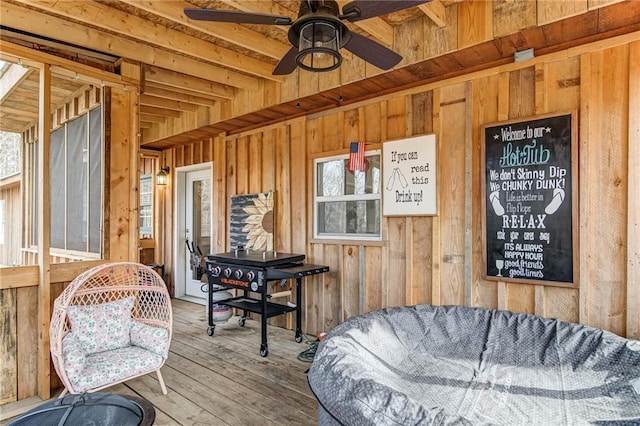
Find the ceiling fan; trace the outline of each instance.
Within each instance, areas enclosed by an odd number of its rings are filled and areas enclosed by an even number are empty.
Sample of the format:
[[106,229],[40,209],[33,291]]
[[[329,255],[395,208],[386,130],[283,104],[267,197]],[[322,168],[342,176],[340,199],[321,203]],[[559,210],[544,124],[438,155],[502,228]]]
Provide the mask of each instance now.
[[345,5],[340,13],[338,2],[332,0],[301,0],[298,17],[294,20],[286,16],[238,11],[192,8],[184,8],[185,15],[195,20],[247,24],[281,25],[290,26],[288,38],[292,46],[276,66],[273,75],[286,75],[294,71],[297,66],[309,71],[319,72],[337,69],[343,61],[338,49],[344,48],[357,56],[383,70],[388,70],[400,62],[402,57],[393,51],[375,41],[350,31],[342,21],[354,22],[382,15],[426,3],[431,0],[387,0],[383,1],[371,0],[355,0]]

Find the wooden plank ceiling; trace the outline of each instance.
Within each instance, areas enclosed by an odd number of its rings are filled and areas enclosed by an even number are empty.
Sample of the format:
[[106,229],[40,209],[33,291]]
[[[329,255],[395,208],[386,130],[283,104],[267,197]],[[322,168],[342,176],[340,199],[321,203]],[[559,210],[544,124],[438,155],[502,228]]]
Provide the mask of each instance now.
[[[255,0],[246,1],[226,0],[151,1],[145,0],[64,1],[9,0],[3,3],[3,40],[77,59],[81,57],[74,47],[65,52],[65,42],[112,54],[115,61],[120,57],[146,64],[153,63],[159,65],[146,68],[144,93],[141,97],[141,128],[150,127],[167,119],[179,117],[183,112],[193,112],[200,106],[212,107],[216,101],[235,97],[235,88],[246,90],[258,90],[261,80],[282,81],[282,77],[273,77],[272,69],[289,48],[286,26],[245,25],[212,23],[190,20],[184,14],[182,9],[199,7],[283,15],[296,18],[300,2],[280,0],[275,1]],[[351,30],[375,39],[387,46],[393,46],[393,27],[425,13],[440,25],[444,25],[444,6],[461,0],[435,0],[430,3],[382,17],[369,19],[355,24],[348,23]],[[37,95],[25,96],[25,90],[37,89],[37,74],[29,70],[30,77],[23,82],[26,88],[7,91],[0,104],[2,108],[1,126],[4,131],[21,131],[37,115]],[[58,94],[74,83],[55,79],[54,86]],[[83,52],[84,58],[92,58],[91,52]],[[107,64],[101,64],[104,69],[115,68]],[[340,7],[348,2],[340,0]],[[38,38],[35,32],[45,37]]]
[[[273,68],[289,48],[286,26],[223,24],[190,20],[183,13],[184,8],[195,7],[268,13],[296,17],[299,2],[288,0],[161,0],[76,0],[3,0],[1,5],[2,27],[1,40],[60,55],[104,70],[119,72],[120,59],[142,64],[143,83],[140,99],[140,129],[152,129],[172,120],[186,122],[186,117],[201,116],[202,108],[216,110],[223,120],[192,119],[174,135],[143,141],[146,146],[159,149],[224,132],[232,133],[293,117],[335,107],[343,99],[350,103],[443,78],[512,61],[514,51],[535,48],[537,55],[640,29],[640,2],[624,2],[593,10],[559,21],[533,27],[418,62],[402,63],[391,71],[328,89],[293,97],[285,102],[260,105],[255,110],[237,109],[221,113],[241,93],[264,92],[264,87],[283,85],[284,77],[272,75]],[[393,48],[395,35],[417,18],[427,19],[439,28],[446,27],[448,9],[462,0],[434,0],[428,3],[390,14],[347,24],[351,30]],[[32,94],[38,73],[27,73],[15,88],[0,92],[0,130],[21,131],[37,112],[37,97]],[[56,76],[54,101],[64,103],[87,83],[67,76]],[[346,51],[345,62],[353,59]],[[341,7],[349,1],[338,0]]]

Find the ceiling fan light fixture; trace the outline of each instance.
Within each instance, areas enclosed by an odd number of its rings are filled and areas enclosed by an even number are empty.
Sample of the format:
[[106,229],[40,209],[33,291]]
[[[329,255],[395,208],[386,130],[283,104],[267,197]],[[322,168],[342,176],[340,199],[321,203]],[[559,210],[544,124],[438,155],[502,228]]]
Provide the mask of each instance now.
[[339,52],[340,44],[341,27],[331,22],[314,20],[305,23],[300,26],[298,45],[298,53],[296,57],[296,62],[298,66],[308,71],[317,72],[331,71],[339,67],[342,62],[342,57]]
[[185,8],[184,12],[190,18],[196,20],[242,24],[290,25],[287,36],[291,46],[273,69],[273,75],[289,75],[298,67],[311,72],[321,72],[334,70],[342,64],[342,57],[339,51],[342,47],[361,59],[383,70],[389,70],[402,61],[402,56],[376,41],[351,31],[343,21],[355,22],[391,13],[426,3],[432,0],[387,0],[383,1],[365,0],[353,0],[343,5],[340,13],[341,5],[335,0],[299,0],[299,10],[297,18],[293,20],[289,16],[260,13],[211,9]]

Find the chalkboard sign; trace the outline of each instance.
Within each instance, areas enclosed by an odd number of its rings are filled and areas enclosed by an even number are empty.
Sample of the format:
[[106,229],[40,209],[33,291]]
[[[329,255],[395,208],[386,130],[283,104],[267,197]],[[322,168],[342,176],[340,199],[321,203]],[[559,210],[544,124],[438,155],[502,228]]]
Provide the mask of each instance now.
[[491,124],[484,127],[484,171],[483,188],[485,217],[484,226],[486,270],[484,278],[512,282],[524,282],[573,284],[576,274],[577,254],[575,249],[577,205],[574,177],[576,165],[577,144],[575,140],[575,114],[535,117],[524,120]]

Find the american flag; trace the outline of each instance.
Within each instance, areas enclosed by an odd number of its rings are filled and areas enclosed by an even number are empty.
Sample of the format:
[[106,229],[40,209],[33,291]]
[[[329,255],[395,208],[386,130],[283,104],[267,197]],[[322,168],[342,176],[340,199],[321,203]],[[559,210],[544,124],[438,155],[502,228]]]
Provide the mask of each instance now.
[[350,151],[348,165],[348,169],[350,172],[359,171],[366,171],[365,148],[365,142],[351,142],[350,147]]

